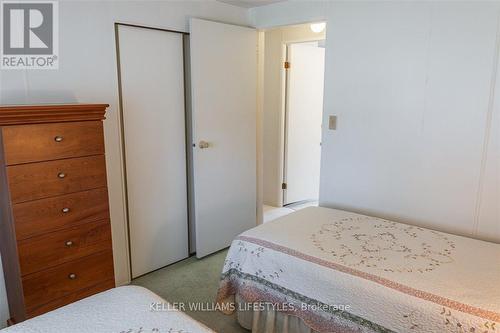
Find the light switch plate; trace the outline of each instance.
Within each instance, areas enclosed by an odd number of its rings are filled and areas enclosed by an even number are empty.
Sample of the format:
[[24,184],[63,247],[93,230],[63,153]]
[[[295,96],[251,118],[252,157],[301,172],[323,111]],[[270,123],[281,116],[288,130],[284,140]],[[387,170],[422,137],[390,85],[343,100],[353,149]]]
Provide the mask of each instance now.
[[337,126],[337,116],[335,115],[330,115],[329,118],[329,123],[328,128],[331,130],[336,130]]

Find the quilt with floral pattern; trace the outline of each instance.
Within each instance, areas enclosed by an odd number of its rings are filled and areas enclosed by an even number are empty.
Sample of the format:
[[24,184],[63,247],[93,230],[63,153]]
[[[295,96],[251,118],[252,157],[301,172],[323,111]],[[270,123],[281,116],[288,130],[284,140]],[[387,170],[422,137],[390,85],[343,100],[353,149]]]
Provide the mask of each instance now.
[[142,287],[129,285],[115,288],[94,295],[9,327],[0,331],[2,333],[216,333],[210,329],[177,309],[174,305],[169,303],[154,293]]
[[317,207],[310,207],[247,231],[234,240],[226,258],[217,299],[219,304],[231,304],[236,294],[250,304],[259,304],[259,309],[269,308],[299,317],[312,329],[321,332],[478,332],[485,333],[500,332],[500,245],[439,232],[423,228],[343,211]]

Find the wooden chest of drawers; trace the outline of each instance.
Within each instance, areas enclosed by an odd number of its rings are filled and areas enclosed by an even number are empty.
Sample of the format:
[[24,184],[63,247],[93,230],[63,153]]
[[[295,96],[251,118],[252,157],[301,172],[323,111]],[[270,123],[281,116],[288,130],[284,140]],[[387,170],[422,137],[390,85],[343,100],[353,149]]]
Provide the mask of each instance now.
[[103,123],[106,105],[77,104],[79,105],[0,106],[0,247],[12,322],[19,322],[107,289],[114,287],[114,274],[104,151]]

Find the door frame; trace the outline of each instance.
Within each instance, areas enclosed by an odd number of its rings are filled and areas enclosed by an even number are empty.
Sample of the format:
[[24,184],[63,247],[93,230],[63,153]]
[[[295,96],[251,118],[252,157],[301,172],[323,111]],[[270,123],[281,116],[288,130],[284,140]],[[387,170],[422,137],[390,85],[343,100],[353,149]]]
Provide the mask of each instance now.
[[114,22],[115,47],[117,70],[118,106],[119,137],[121,157],[121,163],[123,195],[125,223],[126,253],[128,264],[128,273],[130,281],[134,280],[132,272],[132,262],[130,233],[129,202],[127,179],[125,136],[123,105],[122,80],[121,71],[119,33],[119,27],[123,26],[182,34],[183,44],[183,65],[184,87],[184,102],[185,108],[184,112],[185,124],[186,165],[187,208],[188,230],[188,255],[192,256],[192,241],[190,236],[192,231],[192,208],[194,203],[192,199],[192,139],[190,87],[189,66],[189,32],[180,31],[168,29],[121,22]]
[[[283,67],[281,94],[282,106],[280,112],[280,137],[279,166],[278,164],[280,178],[282,181],[279,201],[282,207],[285,205],[286,195],[286,188],[284,188],[287,183],[287,144],[289,104],[289,85],[290,83],[289,70]],[[287,41],[282,44],[283,54],[282,63],[290,62],[290,45],[311,42],[327,40],[323,38],[306,38],[302,39],[298,39],[291,41]],[[325,28],[325,35],[326,33],[326,26]]]

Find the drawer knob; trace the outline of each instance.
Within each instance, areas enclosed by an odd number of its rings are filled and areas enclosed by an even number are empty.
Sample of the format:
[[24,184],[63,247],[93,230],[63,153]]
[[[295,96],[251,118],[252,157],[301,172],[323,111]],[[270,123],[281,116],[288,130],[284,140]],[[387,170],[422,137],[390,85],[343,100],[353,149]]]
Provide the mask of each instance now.
[[64,244],[68,247],[70,247],[74,244],[73,243],[72,241],[68,241]]
[[66,207],[62,209],[62,213],[66,214],[67,213],[70,211],[70,208]]
[[58,175],[59,179],[60,177],[61,179],[66,177],[66,174],[62,172],[61,171]]
[[63,137],[61,136],[57,136],[53,139],[57,142],[62,142],[63,141]]
[[68,278],[72,280],[76,279],[77,275],[76,277],[76,274],[72,273],[68,275]]
[[205,149],[210,148],[210,143],[205,141],[200,141],[199,144],[199,148],[201,149]]

